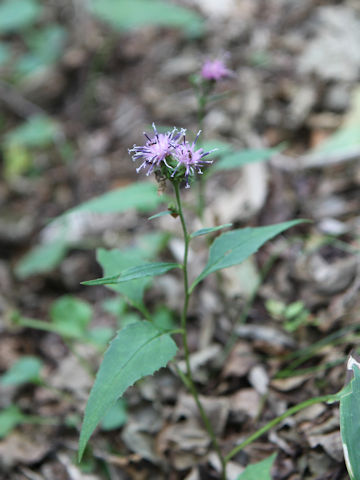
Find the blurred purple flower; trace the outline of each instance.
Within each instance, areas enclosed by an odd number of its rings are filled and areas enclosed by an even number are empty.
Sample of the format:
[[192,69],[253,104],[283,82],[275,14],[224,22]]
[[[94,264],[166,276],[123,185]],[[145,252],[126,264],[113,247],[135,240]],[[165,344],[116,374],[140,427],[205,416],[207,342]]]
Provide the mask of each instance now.
[[227,68],[222,60],[217,59],[215,60],[206,60],[202,67],[201,75],[204,79],[208,80],[217,81],[230,77],[234,75],[233,71]]
[[167,167],[171,168],[166,161],[166,157],[172,155],[173,152],[177,145],[177,142],[181,136],[185,134],[184,128],[179,131],[174,127],[174,129],[164,134],[162,133],[158,133],[155,124],[153,123],[154,134],[151,138],[147,133],[144,132],[145,137],[147,138],[147,142],[142,146],[134,145],[132,149],[129,149],[129,153],[132,154],[133,162],[140,159],[144,162],[136,169],[137,173],[143,168],[149,167],[146,174],[148,176],[153,172],[155,168],[160,166],[161,162],[164,162]]
[[178,162],[171,176],[174,177],[177,171],[181,166],[185,166],[185,172],[186,188],[190,188],[189,181],[189,176],[194,174],[195,170],[199,175],[203,173],[201,169],[204,165],[213,163],[213,160],[203,160],[203,158],[218,149],[215,149],[205,152],[203,148],[196,149],[196,143],[201,132],[199,131],[193,143],[187,142],[184,134],[183,141],[176,146],[175,151],[173,156]]

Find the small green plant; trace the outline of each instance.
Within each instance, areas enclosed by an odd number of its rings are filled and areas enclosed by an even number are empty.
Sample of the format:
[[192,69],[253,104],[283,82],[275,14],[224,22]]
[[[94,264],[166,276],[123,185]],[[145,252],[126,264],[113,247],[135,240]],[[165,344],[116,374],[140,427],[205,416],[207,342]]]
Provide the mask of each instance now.
[[[190,366],[187,333],[187,313],[189,301],[193,292],[208,275],[240,263],[256,252],[264,243],[280,233],[302,222],[297,220],[264,227],[237,229],[219,234],[210,246],[208,260],[202,272],[190,283],[191,266],[188,261],[189,245],[193,238],[214,233],[230,226],[228,225],[204,228],[195,232],[189,232],[182,202],[182,185],[189,187],[194,180],[196,172],[201,173],[204,166],[212,163],[208,156],[210,152],[196,146],[197,137],[192,143],[185,138],[185,131],[175,129],[165,133],[159,133],[155,127],[152,137],[146,134],[146,144],[142,146],[135,146],[130,150],[135,161],[142,161],[137,170],[147,169],[147,174],[155,173],[162,183],[165,179],[171,183],[174,193],[174,200],[168,210],[181,223],[184,241],[183,263],[165,262],[143,262],[138,258],[133,259],[127,254],[116,250],[111,252],[99,251],[98,258],[104,269],[105,277],[95,280],[83,282],[88,285],[107,285],[123,294],[132,306],[136,308],[144,315],[145,319],[132,323],[119,331],[106,352],[88,401],[81,431],[79,447],[79,459],[83,454],[87,443],[94,430],[106,413],[133,383],[173,361],[177,351],[177,346],[172,337],[180,333],[186,366],[186,373],[176,370],[194,398],[205,426],[222,465],[222,478],[226,479],[226,464],[233,454],[224,455],[200,399]],[[149,278],[166,273],[172,270],[177,271],[182,275],[184,288],[183,292],[184,304],[179,324],[175,329],[163,328],[156,324],[143,302],[142,296],[144,283]]]
[[273,299],[269,299],[265,305],[268,311],[274,318],[282,321],[284,329],[290,332],[295,331],[302,326],[313,324],[316,324],[316,319],[313,318],[309,310],[307,309],[302,301],[297,301],[286,305],[282,302]]

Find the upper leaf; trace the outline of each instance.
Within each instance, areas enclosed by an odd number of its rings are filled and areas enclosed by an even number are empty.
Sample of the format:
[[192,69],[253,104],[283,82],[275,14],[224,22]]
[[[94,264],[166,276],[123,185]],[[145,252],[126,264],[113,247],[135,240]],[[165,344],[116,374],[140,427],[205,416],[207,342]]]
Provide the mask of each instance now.
[[220,269],[227,268],[242,262],[255,252],[267,241],[287,229],[304,221],[305,220],[296,220],[263,227],[237,229],[223,234],[216,238],[210,249],[209,258],[206,266],[202,273],[197,277],[191,287],[190,291],[202,280],[208,275]]
[[175,268],[181,268],[181,265],[176,263],[162,262],[155,262],[142,265],[131,267],[113,276],[82,282],[85,285],[94,285],[117,284],[122,283],[147,277],[155,276],[163,274]]
[[165,366],[175,356],[177,348],[170,335],[160,330],[149,322],[144,321],[131,324],[119,332],[117,336],[111,343],[105,355],[89,397],[80,436],[79,447],[79,459],[81,459],[87,443],[95,428],[108,410],[125,391],[132,384],[144,376],[152,374],[160,368]]
[[228,228],[232,226],[231,222],[227,224],[225,224],[215,227],[204,228],[196,231],[190,235],[190,238],[196,238],[194,237],[205,235],[221,229]]

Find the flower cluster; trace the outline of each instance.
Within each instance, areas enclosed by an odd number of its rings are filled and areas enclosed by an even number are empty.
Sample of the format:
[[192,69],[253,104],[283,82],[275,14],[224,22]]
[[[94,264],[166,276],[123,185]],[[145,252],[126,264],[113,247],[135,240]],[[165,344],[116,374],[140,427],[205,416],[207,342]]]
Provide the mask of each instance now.
[[213,160],[204,160],[205,157],[215,150],[205,152],[203,148],[196,149],[196,143],[201,132],[200,130],[192,143],[186,140],[186,130],[176,128],[163,134],[158,132],[154,123],[153,125],[154,133],[153,137],[144,132],[147,142],[142,146],[135,145],[129,151],[134,161],[142,160],[141,165],[136,169],[137,173],[142,169],[148,167],[146,175],[150,175],[152,172],[161,170],[167,178],[172,179],[177,178],[186,180],[186,188],[189,188],[189,180],[196,172],[202,174],[202,167],[207,164],[211,164]]

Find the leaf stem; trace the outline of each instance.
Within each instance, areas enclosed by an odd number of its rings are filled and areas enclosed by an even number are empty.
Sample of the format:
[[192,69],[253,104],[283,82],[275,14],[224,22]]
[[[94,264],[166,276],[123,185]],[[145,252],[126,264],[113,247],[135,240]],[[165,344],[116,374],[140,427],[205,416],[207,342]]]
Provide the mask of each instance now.
[[190,391],[194,399],[203,422],[221,463],[222,469],[222,480],[226,480],[226,463],[222,453],[213,428],[202,404],[192,376],[190,361],[190,355],[187,336],[187,313],[190,296],[188,276],[188,254],[189,250],[190,236],[188,233],[183,213],[178,182],[174,181],[173,184],[175,192],[179,216],[180,217],[184,238],[184,252],[183,263],[184,285],[184,295],[185,293],[184,304],[181,319],[182,336],[186,369],[186,377],[184,374],[180,375],[184,383]]
[[259,429],[253,434],[249,436],[246,440],[232,449],[225,457],[225,463],[226,463],[239,452],[242,450],[265,433],[280,423],[285,419],[301,410],[311,406],[312,405],[318,403],[338,400],[339,398],[338,394],[331,394],[312,398],[307,400],[288,409],[286,412],[267,423],[266,425]]

